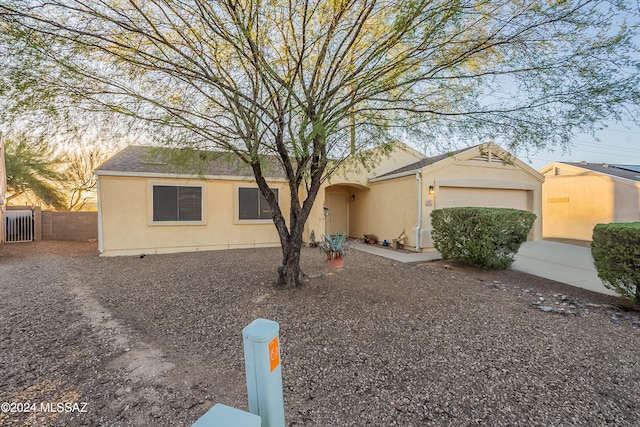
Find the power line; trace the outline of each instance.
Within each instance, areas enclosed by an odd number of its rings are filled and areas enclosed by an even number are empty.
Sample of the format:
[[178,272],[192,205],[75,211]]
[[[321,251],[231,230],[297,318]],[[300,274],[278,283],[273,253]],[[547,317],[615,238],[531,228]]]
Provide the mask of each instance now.
[[632,153],[636,153],[640,154],[640,150],[635,148],[625,147],[606,144],[596,143],[584,141],[575,140],[574,145],[587,146],[587,148],[594,147],[592,148],[612,149],[618,151],[623,151]]
[[598,132],[602,133],[610,131],[616,132],[623,133],[633,134],[640,135],[640,131],[636,131],[620,129],[606,128],[599,130]]

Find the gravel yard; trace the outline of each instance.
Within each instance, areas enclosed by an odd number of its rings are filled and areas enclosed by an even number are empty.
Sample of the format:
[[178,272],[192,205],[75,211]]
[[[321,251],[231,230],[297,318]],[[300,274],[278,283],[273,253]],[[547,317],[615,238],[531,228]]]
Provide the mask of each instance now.
[[[35,403],[27,413],[0,412],[0,426],[189,426],[217,402],[247,410],[241,329],[259,316],[279,322],[287,426],[604,426],[637,426],[640,419],[640,315],[619,300],[514,271],[485,272],[446,262],[406,265],[351,250],[344,270],[330,273],[317,250],[304,248],[302,265],[311,278],[303,289],[282,291],[271,286],[279,259],[279,249],[252,249],[134,257],[98,258],[96,243],[41,242],[0,245],[0,402]],[[59,402],[69,402],[69,412],[53,412]],[[566,310],[543,312],[541,305]]]

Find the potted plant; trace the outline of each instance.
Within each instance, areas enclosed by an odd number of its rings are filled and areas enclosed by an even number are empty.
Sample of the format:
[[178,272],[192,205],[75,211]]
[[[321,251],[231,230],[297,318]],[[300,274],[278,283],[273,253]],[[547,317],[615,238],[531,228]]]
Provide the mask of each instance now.
[[364,239],[365,243],[372,244],[376,244],[377,242],[377,236],[373,234],[364,234]]
[[402,229],[402,231],[398,237],[397,239],[393,239],[393,248],[396,249],[402,249],[406,239],[405,229]]
[[330,268],[338,269],[344,267],[344,258],[349,245],[346,241],[347,235],[343,234],[337,233],[334,235],[323,236],[323,241],[319,245],[320,250],[326,254],[328,264]]

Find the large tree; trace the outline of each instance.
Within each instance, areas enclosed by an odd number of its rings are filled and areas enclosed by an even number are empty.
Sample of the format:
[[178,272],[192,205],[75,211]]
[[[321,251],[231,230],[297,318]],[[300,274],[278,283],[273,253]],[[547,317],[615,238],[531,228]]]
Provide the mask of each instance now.
[[[637,35],[638,11],[617,0],[402,0],[0,0],[7,66],[4,94],[15,93],[15,99],[43,99],[46,105],[72,106],[96,113],[114,113],[145,123],[173,145],[230,151],[252,167],[258,186],[270,205],[283,249],[279,283],[295,287],[301,280],[299,264],[304,225],[324,179],[353,151],[355,157],[372,147],[384,147],[397,136],[432,141],[460,137],[477,139],[492,138],[510,148],[566,144],[573,132],[593,129],[600,120],[638,111],[640,78],[633,37]],[[289,180],[291,195],[290,217],[285,219],[265,180],[263,162],[266,155],[276,155]],[[6,89],[6,82],[21,82],[21,88]]]
[[5,160],[8,196],[7,203],[22,196],[28,199],[34,199],[56,208],[64,208],[66,202],[64,193],[61,189],[61,184],[65,179],[64,174],[59,171],[62,161],[44,141],[32,140],[22,133],[12,137],[8,137],[5,142]]

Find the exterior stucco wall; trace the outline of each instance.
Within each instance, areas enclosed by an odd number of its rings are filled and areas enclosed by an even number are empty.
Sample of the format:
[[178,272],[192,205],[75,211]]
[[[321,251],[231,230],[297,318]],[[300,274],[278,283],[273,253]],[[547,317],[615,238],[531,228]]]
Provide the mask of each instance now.
[[332,175],[328,183],[329,186],[341,184],[367,186],[369,178],[381,175],[411,164],[423,159],[423,155],[408,147],[402,144],[398,143],[388,156],[380,155],[379,156],[373,155],[376,164],[367,171],[360,165],[348,159],[344,163],[341,168]]
[[[370,178],[386,173],[416,162],[424,158],[422,154],[402,144],[398,143],[388,156],[380,156],[376,158],[377,163],[374,167],[368,170],[348,160],[324,183],[320,189],[307,221],[304,239],[308,241],[312,230],[318,241],[327,231],[327,223],[330,219],[325,214],[324,208],[327,207],[327,199],[330,194],[343,193],[346,198],[348,217],[348,234],[352,237],[362,237],[361,233],[377,233],[371,229],[367,231],[361,231],[371,227],[371,225],[362,225],[362,218],[360,204],[352,202],[362,200],[361,196],[370,192]],[[351,196],[355,196],[355,200],[351,201]],[[417,212],[416,208],[412,209]]]
[[[129,255],[256,247],[279,246],[278,234],[272,221],[265,221],[261,223],[240,222],[236,220],[237,186],[255,187],[255,183],[248,181],[208,180],[168,178],[118,177],[104,175],[99,177],[100,195],[99,204],[102,230],[101,235],[101,243],[102,255]],[[203,224],[167,225],[152,222],[152,207],[151,188],[152,184],[171,185],[203,185]],[[271,182],[270,187],[279,189],[279,203],[286,219],[289,215],[290,196],[286,184],[282,182]]]
[[370,189],[358,190],[354,192],[354,200],[350,201],[350,235],[361,239],[364,234],[375,234],[381,242],[386,240],[390,243],[399,236],[404,227],[408,238],[405,244],[415,246],[415,239],[410,230],[417,225],[417,181],[413,175],[392,180],[371,183]]
[[544,168],[546,178],[542,193],[544,226],[544,238],[564,238],[591,241],[594,226],[599,223],[640,221],[640,183],[619,179],[606,175],[567,165],[557,163]]

